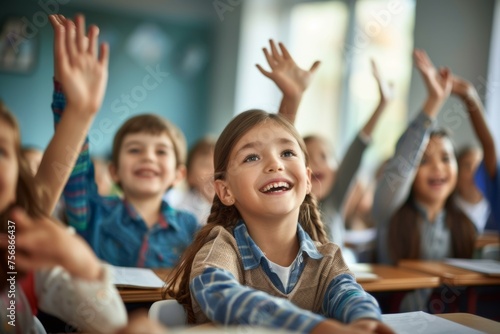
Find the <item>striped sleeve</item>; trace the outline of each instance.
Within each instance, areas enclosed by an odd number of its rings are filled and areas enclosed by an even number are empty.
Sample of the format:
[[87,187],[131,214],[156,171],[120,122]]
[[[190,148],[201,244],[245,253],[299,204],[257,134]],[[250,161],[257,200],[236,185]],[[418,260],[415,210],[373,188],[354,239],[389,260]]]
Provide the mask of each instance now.
[[289,330],[300,333],[310,333],[314,327],[326,319],[322,316],[296,306],[288,300],[272,296],[264,292],[241,285],[229,271],[216,268],[207,268],[203,273],[192,280],[190,287],[192,294],[207,318],[214,322],[226,325],[235,325],[239,324]]
[[[84,231],[88,228],[89,214],[89,202],[88,185],[94,182],[89,153],[89,140],[87,136],[79,154],[78,158],[63,192],[66,216],[70,225],[78,231]],[[55,128],[60,120],[66,104],[65,96],[62,91],[62,87],[60,83],[54,80],[54,89],[52,106]]]
[[334,278],[328,287],[323,301],[322,310],[326,316],[346,323],[350,323],[358,319],[364,318],[381,319],[381,312],[377,302],[374,297],[364,291],[360,285],[356,283],[354,277],[348,274],[341,274]]

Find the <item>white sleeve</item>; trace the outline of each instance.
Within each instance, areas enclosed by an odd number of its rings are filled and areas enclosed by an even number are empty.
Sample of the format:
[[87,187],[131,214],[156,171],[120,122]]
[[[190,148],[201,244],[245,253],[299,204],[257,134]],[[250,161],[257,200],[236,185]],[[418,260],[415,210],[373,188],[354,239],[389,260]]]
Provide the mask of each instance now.
[[84,332],[99,333],[111,333],[127,324],[127,313],[121,297],[112,282],[111,269],[103,263],[103,274],[100,280],[90,281],[72,277],[61,267],[56,267],[49,270],[38,271],[35,275],[35,290],[38,300],[38,305],[41,310],[57,317]]

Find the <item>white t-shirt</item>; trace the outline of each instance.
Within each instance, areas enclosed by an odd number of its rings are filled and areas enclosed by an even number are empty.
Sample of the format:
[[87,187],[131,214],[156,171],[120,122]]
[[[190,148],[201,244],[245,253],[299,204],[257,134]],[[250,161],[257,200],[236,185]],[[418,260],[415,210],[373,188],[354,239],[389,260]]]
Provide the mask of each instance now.
[[268,260],[271,271],[277,274],[285,289],[286,290],[288,285],[290,273],[293,262],[290,266],[286,267],[281,266],[269,260]]
[[490,215],[490,206],[488,202],[484,197],[477,203],[472,203],[465,201],[460,195],[456,194],[454,198],[456,205],[461,209],[477,228],[478,234],[482,234],[484,231],[484,229]]

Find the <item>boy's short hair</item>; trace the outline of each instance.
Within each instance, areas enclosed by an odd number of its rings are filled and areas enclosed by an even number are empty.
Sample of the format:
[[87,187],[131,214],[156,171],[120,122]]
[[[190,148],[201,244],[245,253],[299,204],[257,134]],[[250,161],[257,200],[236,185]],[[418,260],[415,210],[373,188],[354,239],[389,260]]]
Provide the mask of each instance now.
[[169,137],[173,145],[176,158],[176,166],[185,165],[186,159],[187,144],[184,135],[180,129],[164,118],[155,114],[142,114],[129,119],[120,127],[115,136],[113,142],[111,162],[114,166],[118,167],[119,156],[121,146],[125,137],[130,134],[143,133],[154,135],[160,135],[164,133]]

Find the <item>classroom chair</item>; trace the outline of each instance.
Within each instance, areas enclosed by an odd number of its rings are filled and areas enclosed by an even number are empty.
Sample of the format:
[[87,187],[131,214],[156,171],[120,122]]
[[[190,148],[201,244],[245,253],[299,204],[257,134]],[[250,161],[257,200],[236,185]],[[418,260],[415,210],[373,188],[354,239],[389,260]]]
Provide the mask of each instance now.
[[149,318],[153,319],[159,322],[164,325],[171,327],[180,326],[186,326],[187,320],[187,316],[184,309],[182,305],[178,303],[176,299],[169,299],[158,301],[153,303],[150,308],[148,314]]

